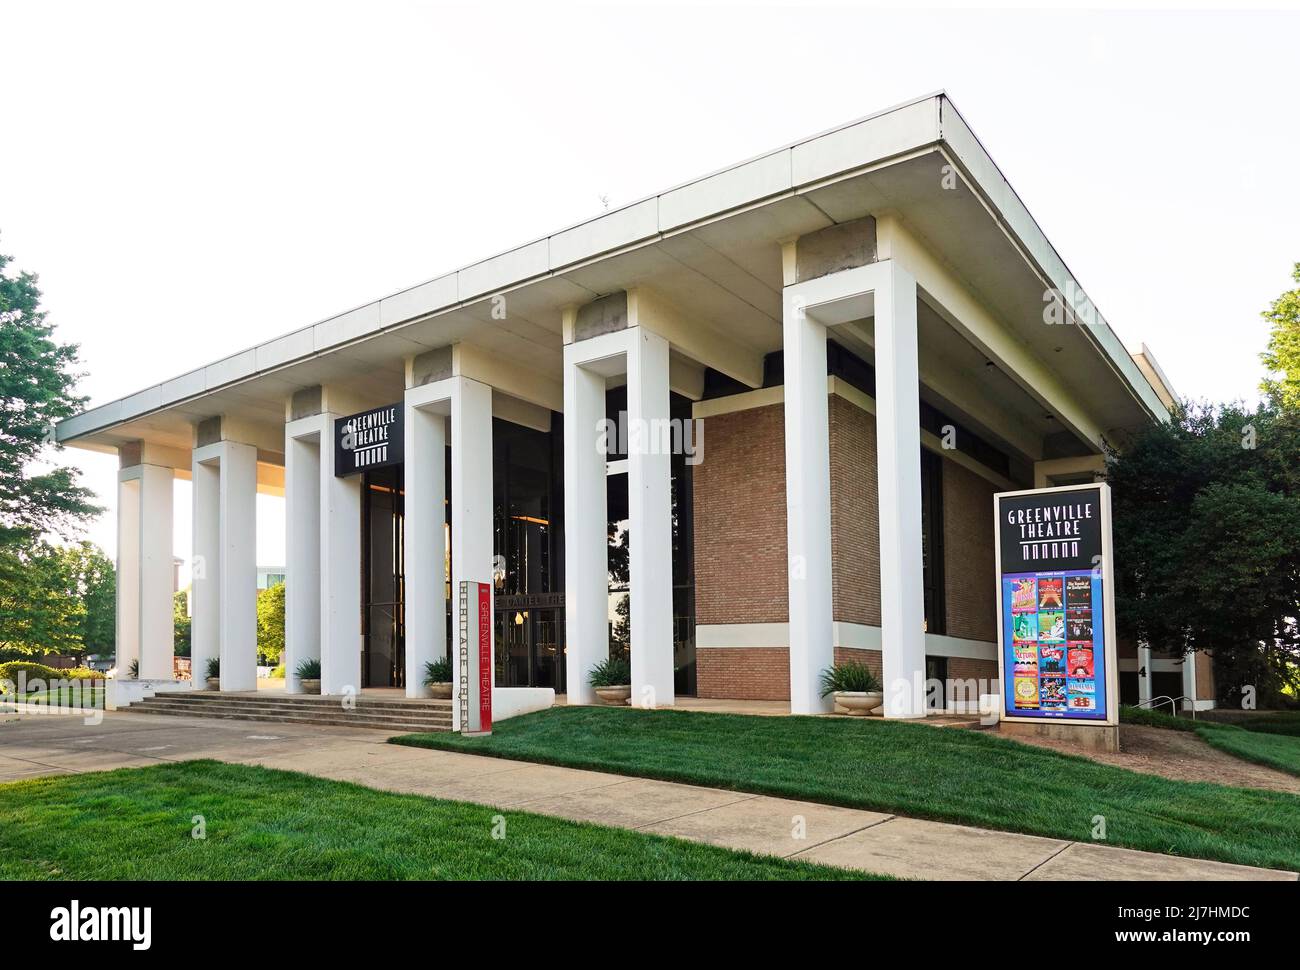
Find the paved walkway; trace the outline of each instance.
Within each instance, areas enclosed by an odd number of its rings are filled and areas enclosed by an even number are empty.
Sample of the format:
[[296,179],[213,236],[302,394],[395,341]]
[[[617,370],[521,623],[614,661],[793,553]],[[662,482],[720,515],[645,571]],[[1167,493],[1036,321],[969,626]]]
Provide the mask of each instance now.
[[113,712],[93,726],[72,715],[0,714],[0,781],[206,758],[299,771],[387,790],[461,800],[668,835],[728,847],[919,879],[1073,880],[1082,879],[1297,880],[1297,874],[960,826],[824,805],[596,772],[385,744],[385,732]]

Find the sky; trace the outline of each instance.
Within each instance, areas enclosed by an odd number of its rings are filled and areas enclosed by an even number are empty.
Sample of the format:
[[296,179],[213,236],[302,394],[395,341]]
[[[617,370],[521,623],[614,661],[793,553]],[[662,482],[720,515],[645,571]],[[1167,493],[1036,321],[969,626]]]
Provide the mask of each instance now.
[[[1259,313],[1285,288],[1300,251],[1295,53],[1300,21],[1296,12],[899,11],[847,5],[705,3],[595,6],[403,3],[59,3],[0,0],[0,82],[8,115],[0,165],[0,250],[38,276],[59,339],[79,343],[89,403],[102,404],[248,346],[551,232],[611,208],[918,95],[944,88],[1123,342],[1149,345],[1179,394],[1195,399],[1256,401],[1267,328]],[[68,449],[54,458],[78,466],[107,509],[86,534],[111,553],[115,548],[115,458]],[[282,500],[259,501],[259,563],[283,563]],[[189,485],[176,483],[176,554],[190,555]]]

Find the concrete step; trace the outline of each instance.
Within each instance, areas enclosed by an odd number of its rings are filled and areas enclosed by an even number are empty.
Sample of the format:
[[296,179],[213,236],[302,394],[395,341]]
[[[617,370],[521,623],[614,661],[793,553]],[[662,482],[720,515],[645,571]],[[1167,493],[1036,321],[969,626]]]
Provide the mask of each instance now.
[[451,726],[451,715],[436,715],[407,716],[361,711],[331,713],[308,711],[284,711],[232,705],[206,705],[202,707],[164,702],[143,702],[131,706],[130,710],[148,713],[172,713],[184,716],[205,717],[234,717],[295,720],[309,720],[314,723],[355,724],[362,722],[402,726],[410,725],[427,726],[433,729]]
[[383,705],[367,703],[359,703],[346,710],[338,700],[328,704],[308,704],[288,703],[275,700],[234,699],[198,701],[175,694],[157,694],[138,703],[150,706],[162,705],[183,706],[199,715],[206,711],[227,710],[245,710],[262,713],[306,714],[326,716],[352,716],[358,714],[400,718],[411,720],[451,718],[451,708],[417,705]]
[[[343,698],[339,696],[304,695],[300,694],[289,695],[276,692],[250,693],[231,693],[212,691],[194,691],[190,692],[164,692],[153,696],[180,699],[193,703],[226,703],[231,702],[340,708]],[[451,710],[452,701],[440,699],[385,699],[361,695],[352,699],[356,706],[375,709],[410,710]]]
[[393,733],[432,733],[436,731],[451,731],[451,722],[404,722],[398,719],[377,718],[361,715],[343,715],[334,718],[318,715],[256,714],[249,711],[215,711],[204,713],[183,707],[148,707],[141,705],[131,705],[128,710],[135,714],[158,714],[175,718],[215,718],[225,720],[253,720],[257,722],[273,724],[323,724],[330,727],[363,728],[372,728]]
[[206,717],[292,724],[313,724],[386,730],[395,733],[447,731],[451,730],[452,712],[450,701],[410,701],[355,698],[351,709],[344,709],[341,698],[306,695],[268,696],[214,692],[159,693],[129,706],[131,711],[177,716]]

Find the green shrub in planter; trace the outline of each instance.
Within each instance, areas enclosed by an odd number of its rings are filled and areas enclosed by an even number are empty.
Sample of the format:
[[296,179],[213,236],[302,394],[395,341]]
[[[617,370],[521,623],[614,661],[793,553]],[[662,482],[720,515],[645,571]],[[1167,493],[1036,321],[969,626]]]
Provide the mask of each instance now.
[[589,684],[593,687],[629,686],[631,682],[630,661],[623,657],[611,657],[592,668],[589,677]]
[[135,680],[139,678],[139,662],[138,658],[132,658],[128,667],[129,675],[130,679]]
[[835,664],[823,671],[821,675],[821,696],[825,697],[835,692],[878,692],[882,690],[881,682],[873,672],[863,664],[851,661]]
[[302,661],[296,666],[295,670],[299,680],[319,680],[321,676],[321,665],[318,659],[310,658]]
[[206,662],[205,670],[207,679],[217,679],[220,675],[220,657],[211,657]]
[[449,683],[453,680],[450,659],[446,657],[442,657],[430,662],[425,662],[425,669],[424,686],[430,686],[436,684]]

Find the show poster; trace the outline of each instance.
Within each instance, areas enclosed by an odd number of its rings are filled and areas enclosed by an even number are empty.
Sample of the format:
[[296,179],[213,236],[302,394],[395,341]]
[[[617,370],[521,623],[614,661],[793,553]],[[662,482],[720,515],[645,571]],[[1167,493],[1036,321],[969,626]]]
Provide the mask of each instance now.
[[1000,669],[1005,719],[1076,721],[1082,723],[1117,723],[1115,646],[1109,486],[1103,483],[997,494],[995,500],[999,609]]

